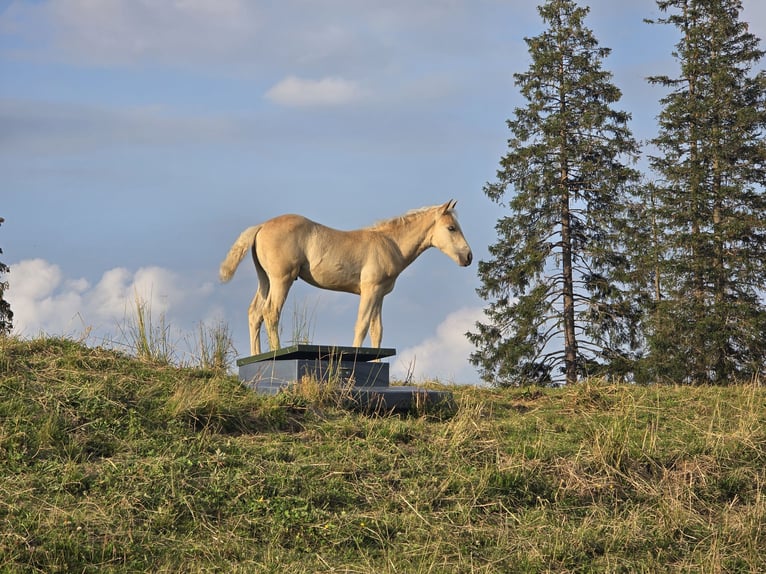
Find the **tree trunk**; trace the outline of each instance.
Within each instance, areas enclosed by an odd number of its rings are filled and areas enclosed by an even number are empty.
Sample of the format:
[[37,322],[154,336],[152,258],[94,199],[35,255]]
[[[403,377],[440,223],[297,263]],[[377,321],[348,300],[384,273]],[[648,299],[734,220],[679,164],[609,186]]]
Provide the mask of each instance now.
[[[559,159],[561,168],[559,186],[561,194],[561,226],[563,302],[564,360],[566,384],[577,384],[577,360],[578,352],[575,331],[575,315],[571,218],[570,205],[568,142],[566,120],[561,125]],[[565,90],[565,66],[563,60],[559,64],[560,79],[559,84],[560,116],[565,119],[568,115],[567,102],[567,94]],[[560,44],[560,53],[564,54],[564,47]]]
[[577,343],[575,335],[575,323],[573,277],[572,244],[569,207],[569,192],[564,182],[561,206],[562,212],[561,230],[562,240],[562,264],[563,286],[563,314],[565,347],[564,352],[566,383],[572,384],[577,382]]

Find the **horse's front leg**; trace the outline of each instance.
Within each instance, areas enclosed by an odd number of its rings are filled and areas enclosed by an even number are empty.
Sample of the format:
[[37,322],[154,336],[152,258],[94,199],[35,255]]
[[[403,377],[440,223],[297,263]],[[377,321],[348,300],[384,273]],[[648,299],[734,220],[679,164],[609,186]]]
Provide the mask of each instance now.
[[382,340],[383,327],[382,326],[382,309],[383,295],[381,295],[378,303],[373,310],[371,318],[369,330],[372,347],[376,348],[380,348]]
[[353,347],[361,347],[369,329],[371,336],[373,347],[379,347],[382,335],[382,326],[380,317],[382,307],[383,291],[377,287],[372,289],[362,290],[360,297],[360,302],[356,324]]

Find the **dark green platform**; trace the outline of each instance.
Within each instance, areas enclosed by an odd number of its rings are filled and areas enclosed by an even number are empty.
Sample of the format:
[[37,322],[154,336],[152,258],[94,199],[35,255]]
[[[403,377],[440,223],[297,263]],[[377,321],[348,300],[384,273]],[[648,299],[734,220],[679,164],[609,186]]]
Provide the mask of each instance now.
[[430,390],[412,386],[391,387],[389,383],[389,364],[379,360],[395,355],[397,350],[390,348],[347,347],[319,345],[296,345],[238,359],[239,377],[244,384],[259,393],[272,395],[286,390],[306,375],[320,382],[332,381],[345,388],[344,392],[349,408],[367,412],[407,412],[452,401],[452,394],[447,391]]
[[279,360],[304,359],[339,360],[365,362],[390,357],[396,355],[396,350],[392,348],[353,347],[299,344],[243,358],[237,360],[237,365],[240,366],[256,362],[262,362],[268,360]]

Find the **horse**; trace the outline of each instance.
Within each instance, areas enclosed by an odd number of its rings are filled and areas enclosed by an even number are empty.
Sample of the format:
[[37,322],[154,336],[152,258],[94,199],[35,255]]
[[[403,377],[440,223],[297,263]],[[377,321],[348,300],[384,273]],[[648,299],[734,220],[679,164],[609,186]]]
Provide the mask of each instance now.
[[369,331],[372,346],[379,349],[382,338],[382,298],[393,290],[397,276],[429,247],[436,247],[462,267],[471,265],[473,255],[457,220],[455,199],[443,204],[415,209],[400,216],[379,222],[365,228],[349,231],[336,230],[295,214],[282,215],[246,229],[237,238],[220,267],[219,276],[223,284],[231,279],[247,251],[251,251],[258,278],[258,289],[248,309],[251,354],[261,354],[260,335],[261,325],[265,321],[269,345],[272,351],[280,348],[278,323],[290,286],[299,278],[316,287],[360,295],[360,300],[354,332],[353,347],[361,347]]

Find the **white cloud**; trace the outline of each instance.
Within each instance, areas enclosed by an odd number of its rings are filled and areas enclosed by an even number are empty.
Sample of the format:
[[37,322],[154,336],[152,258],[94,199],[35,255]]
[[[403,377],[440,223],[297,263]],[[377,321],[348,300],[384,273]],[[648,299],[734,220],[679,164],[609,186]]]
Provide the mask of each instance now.
[[62,272],[58,266],[49,264],[41,259],[33,259],[16,264],[11,267],[14,273],[14,292],[17,291],[30,299],[39,300],[49,296],[62,281]]
[[13,2],[0,20],[0,28],[21,35],[33,29],[43,33],[44,42],[40,44],[40,37],[35,35],[36,44],[33,49],[42,55],[70,61],[95,65],[116,65],[143,62],[166,62],[181,63],[190,59],[196,62],[225,56],[242,49],[260,29],[261,21],[255,4],[244,0],[181,0],[173,2],[152,2],[148,0],[57,0],[53,2]]
[[[470,31],[482,29],[477,20],[483,12],[475,9],[475,2],[467,0],[423,0],[416,2],[393,0],[384,3],[353,0],[268,2],[247,0],[183,0],[167,1],[145,0],[62,0],[35,1],[13,0],[0,14],[0,31],[20,38],[22,42],[12,44],[15,55],[102,66],[142,65],[175,65],[187,68],[235,66],[251,69],[308,66],[302,69],[335,69],[344,64],[358,70],[386,67],[391,58],[410,58],[413,51],[435,53],[456,53],[466,49],[475,49],[478,37]],[[525,6],[515,8],[514,13],[533,11]]]
[[63,330],[65,324],[71,322],[80,306],[80,295],[83,286],[80,282],[69,284],[68,288],[59,289],[64,284],[63,275],[60,268],[41,259],[33,259],[11,265],[10,288],[5,295],[14,313],[14,321],[15,331],[30,334],[36,334],[42,330],[43,324],[57,331]]
[[84,278],[66,279],[60,267],[41,259],[32,259],[13,264],[8,278],[11,285],[6,295],[14,314],[14,331],[23,336],[35,336],[41,333],[53,335],[76,335],[88,331],[98,338],[113,336],[132,314],[137,299],[144,303],[155,319],[167,314],[169,324],[174,324],[169,315],[191,299],[193,304],[201,304],[211,290],[210,285],[188,286],[182,278],[173,272],[159,267],[143,267],[134,272],[119,267],[104,272],[96,284],[92,285]]
[[295,107],[328,106],[340,105],[352,103],[358,100],[362,93],[358,85],[354,82],[337,77],[326,77],[318,80],[304,79],[293,76],[288,76],[275,85],[266,92],[265,97],[275,103],[282,105]]
[[438,325],[435,335],[426,339],[417,345],[400,352],[397,359],[392,365],[392,377],[403,379],[411,369],[416,382],[422,375],[448,382],[476,384],[480,382],[476,371],[467,360],[474,347],[465,336],[466,331],[474,329],[475,323],[483,317],[482,308],[466,307],[451,313]]

